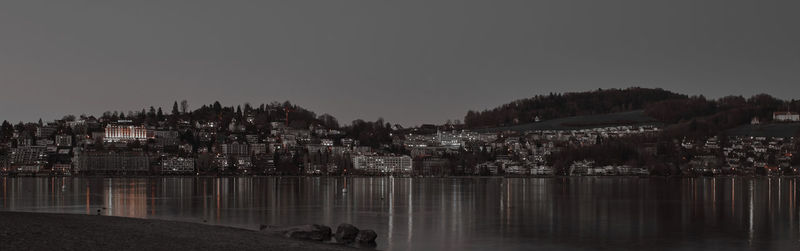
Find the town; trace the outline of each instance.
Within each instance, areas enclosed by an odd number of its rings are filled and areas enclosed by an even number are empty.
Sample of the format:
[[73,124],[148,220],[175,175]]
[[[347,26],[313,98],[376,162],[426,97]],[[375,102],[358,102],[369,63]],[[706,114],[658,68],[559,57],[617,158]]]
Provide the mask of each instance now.
[[[187,101],[175,102],[169,115],[154,107],[140,112],[107,112],[100,116],[69,116],[50,122],[12,124],[4,121],[0,141],[0,175],[31,176],[104,175],[370,175],[425,176],[493,175],[516,176],[697,175],[798,175],[797,141],[794,136],[719,135],[697,138],[680,137],[664,138],[660,123],[639,123],[619,125],[604,125],[566,129],[499,130],[491,131],[468,129],[459,121],[408,128],[387,123],[380,119],[374,122],[356,121],[343,127],[330,115],[319,116],[289,102],[231,107],[223,107],[218,102],[190,112]],[[775,112],[764,124],[793,126],[800,121],[797,112]],[[750,126],[763,126],[758,118],[753,118]],[[607,150],[594,151],[592,147]]]

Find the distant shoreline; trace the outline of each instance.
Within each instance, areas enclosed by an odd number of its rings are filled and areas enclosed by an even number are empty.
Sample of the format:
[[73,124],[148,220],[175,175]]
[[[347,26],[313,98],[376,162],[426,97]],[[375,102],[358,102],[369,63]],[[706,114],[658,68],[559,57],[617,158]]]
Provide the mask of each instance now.
[[177,250],[354,250],[354,248],[330,244],[293,240],[252,230],[229,227],[186,222],[105,216],[0,211],[0,242],[5,250],[168,250],[172,251]]
[[61,176],[37,176],[15,175],[0,175],[0,178],[267,178],[271,177],[280,178],[386,178],[390,177],[399,178],[483,178],[498,179],[503,178],[524,179],[528,178],[533,179],[562,178],[587,178],[591,177],[598,178],[691,178],[714,177],[721,178],[732,177],[755,178],[798,178],[794,175],[743,175],[728,174],[724,175],[673,175],[669,176],[655,175],[582,175],[578,176],[560,175],[504,175],[485,176],[475,175],[453,176],[385,176],[363,175],[333,176],[314,176],[292,175],[196,175],[102,175],[83,175]]

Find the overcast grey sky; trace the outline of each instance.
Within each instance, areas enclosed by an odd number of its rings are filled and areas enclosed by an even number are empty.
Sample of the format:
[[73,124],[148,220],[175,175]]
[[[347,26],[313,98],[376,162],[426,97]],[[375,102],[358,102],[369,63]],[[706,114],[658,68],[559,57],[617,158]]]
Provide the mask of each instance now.
[[373,120],[381,116],[390,122],[412,125],[462,118],[468,109],[483,109],[538,94],[630,86],[659,87],[687,94],[704,94],[711,97],[768,93],[783,98],[800,98],[800,1],[677,1],[602,1],[598,0],[510,1],[346,1],[340,0],[230,1],[56,1],[0,1],[0,120],[20,121],[51,120],[67,114],[99,114],[106,110],[137,110],[154,105],[169,111],[174,100],[188,99],[192,108],[218,100],[226,105],[289,100],[319,113],[330,113],[345,123],[357,118]]

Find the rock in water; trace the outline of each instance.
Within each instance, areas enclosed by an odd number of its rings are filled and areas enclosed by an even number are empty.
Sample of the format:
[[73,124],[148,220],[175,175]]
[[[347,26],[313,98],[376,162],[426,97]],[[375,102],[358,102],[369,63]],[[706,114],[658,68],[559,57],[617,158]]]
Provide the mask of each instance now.
[[343,223],[337,227],[337,230],[335,236],[337,242],[342,243],[350,243],[354,242],[360,230],[351,224]]
[[362,230],[358,232],[356,239],[359,243],[374,243],[377,236],[376,232],[373,230],[366,229],[368,230]]

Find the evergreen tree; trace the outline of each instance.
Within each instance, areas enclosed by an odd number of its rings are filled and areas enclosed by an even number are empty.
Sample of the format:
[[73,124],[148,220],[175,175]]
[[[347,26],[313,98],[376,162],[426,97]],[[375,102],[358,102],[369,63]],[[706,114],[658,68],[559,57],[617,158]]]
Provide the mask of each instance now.
[[179,114],[178,105],[177,101],[175,101],[173,105],[173,107],[171,113],[174,116]]
[[14,130],[13,125],[7,121],[4,120],[1,127],[0,125],[0,141],[6,142],[8,140],[13,136],[13,132]]
[[162,121],[164,117],[161,107],[159,107],[157,111],[156,117],[157,115],[157,120]]
[[217,113],[218,114],[222,111],[222,107],[220,103],[217,101],[215,101],[212,106],[213,111]]

